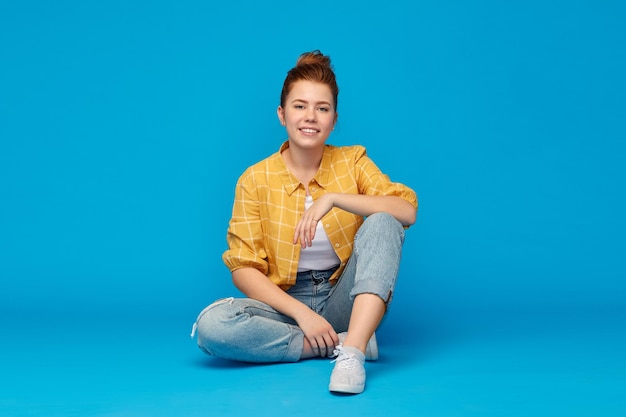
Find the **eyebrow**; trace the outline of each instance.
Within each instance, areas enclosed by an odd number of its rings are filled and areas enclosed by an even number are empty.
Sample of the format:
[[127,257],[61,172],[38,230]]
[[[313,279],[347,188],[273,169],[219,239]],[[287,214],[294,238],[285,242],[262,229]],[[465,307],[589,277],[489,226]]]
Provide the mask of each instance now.
[[[291,104],[298,102],[300,102],[308,104],[308,101],[301,99],[295,99],[291,101]],[[325,105],[332,106],[331,103],[330,103],[326,101],[321,101],[314,104],[321,105],[319,104]]]

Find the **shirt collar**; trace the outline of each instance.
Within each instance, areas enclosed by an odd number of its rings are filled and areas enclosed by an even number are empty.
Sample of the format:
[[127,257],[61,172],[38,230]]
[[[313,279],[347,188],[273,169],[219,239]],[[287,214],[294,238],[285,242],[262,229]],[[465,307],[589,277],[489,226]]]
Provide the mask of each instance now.
[[285,141],[281,146],[277,155],[276,162],[276,167],[286,192],[291,196],[295,191],[299,187],[300,183],[291,173],[288,169],[282,157],[281,153],[289,147],[289,142]]
[[332,155],[331,146],[325,145],[321,163],[317,173],[314,178],[317,182],[320,187],[325,188],[328,184],[329,180],[328,180],[331,168],[332,159]]
[[[277,170],[286,191],[290,196],[299,187],[300,183],[291,173],[288,169],[281,155],[282,152],[289,147],[289,142],[285,141],[281,146],[277,155],[276,164]],[[318,172],[314,176],[313,180],[317,182],[320,187],[325,188],[328,182],[328,177],[330,172],[332,156],[331,153],[331,147],[326,144]]]

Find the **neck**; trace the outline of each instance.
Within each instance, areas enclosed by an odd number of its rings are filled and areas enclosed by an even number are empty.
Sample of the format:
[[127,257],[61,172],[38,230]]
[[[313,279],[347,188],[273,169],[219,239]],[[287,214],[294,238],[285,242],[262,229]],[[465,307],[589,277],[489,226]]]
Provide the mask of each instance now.
[[324,147],[313,149],[303,149],[291,146],[283,152],[283,158],[289,170],[290,170],[306,187],[318,171],[324,151]]

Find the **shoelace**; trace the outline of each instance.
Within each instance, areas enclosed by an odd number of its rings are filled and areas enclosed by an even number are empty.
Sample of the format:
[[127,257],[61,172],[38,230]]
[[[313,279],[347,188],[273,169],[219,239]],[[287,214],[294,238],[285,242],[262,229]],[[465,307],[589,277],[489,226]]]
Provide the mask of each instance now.
[[337,367],[340,369],[344,369],[349,370],[354,369],[357,365],[358,361],[354,355],[347,353],[340,348],[334,350],[333,355],[337,357],[330,362],[332,363],[337,362]]

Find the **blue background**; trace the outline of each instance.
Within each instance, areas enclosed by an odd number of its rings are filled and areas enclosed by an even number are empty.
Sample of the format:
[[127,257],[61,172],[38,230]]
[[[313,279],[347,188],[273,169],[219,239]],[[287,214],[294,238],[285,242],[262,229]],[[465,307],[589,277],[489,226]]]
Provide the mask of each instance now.
[[[569,415],[624,415],[626,375],[624,320],[626,316],[625,218],[626,6],[619,1],[430,1],[267,3],[243,0],[228,2],[177,1],[81,2],[4,1],[0,6],[0,366],[0,415],[188,415],[299,412],[319,415],[312,402],[344,412],[360,408],[362,415],[515,415],[565,413]],[[334,398],[324,390],[330,368],[325,362],[309,361],[297,365],[243,366],[203,357],[186,336],[197,312],[215,298],[236,293],[221,259],[236,179],[247,166],[276,151],[286,136],[275,115],[283,79],[301,52],[318,48],[332,57],[340,88],[338,125],[328,143],[362,144],[384,172],[415,189],[420,199],[418,222],[408,230],[398,288],[390,315],[380,330],[383,361],[372,365],[366,393],[354,398]],[[276,393],[284,384],[297,392]]]

